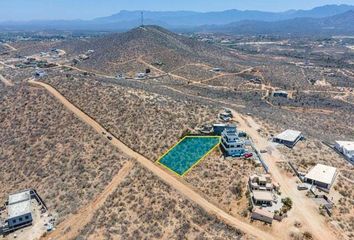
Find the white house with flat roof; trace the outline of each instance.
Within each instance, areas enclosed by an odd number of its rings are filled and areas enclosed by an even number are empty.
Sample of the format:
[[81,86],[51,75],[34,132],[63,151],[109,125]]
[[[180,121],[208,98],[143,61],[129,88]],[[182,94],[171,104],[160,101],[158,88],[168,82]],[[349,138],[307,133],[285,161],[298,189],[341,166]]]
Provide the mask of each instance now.
[[336,141],[335,144],[335,148],[340,152],[349,160],[353,162],[354,162],[354,141]]
[[324,189],[330,190],[334,182],[337,175],[337,169],[334,167],[329,166],[320,164],[318,164],[310,170],[305,176],[304,178],[304,182],[306,182],[321,188]]
[[273,141],[284,145],[288,147],[293,148],[299,140],[301,140],[303,137],[302,133],[299,131],[291,130],[289,129],[281,133],[273,138]]
[[8,217],[6,221],[9,228],[11,229],[15,229],[19,227],[24,226],[31,224],[33,220],[32,216],[31,197],[30,190],[26,190],[21,192],[9,195],[7,208],[8,210]]

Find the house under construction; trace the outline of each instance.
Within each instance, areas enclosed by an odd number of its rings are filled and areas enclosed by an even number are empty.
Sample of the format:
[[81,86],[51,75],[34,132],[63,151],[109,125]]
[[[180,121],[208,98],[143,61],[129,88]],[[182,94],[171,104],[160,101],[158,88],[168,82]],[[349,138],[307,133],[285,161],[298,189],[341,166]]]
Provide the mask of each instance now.
[[3,220],[4,224],[0,224],[0,234],[6,234],[28,226],[32,225],[33,219],[33,204],[39,204],[44,211],[47,211],[47,208],[45,204],[34,189],[29,189],[14,193],[9,195],[6,207],[7,213],[7,217]]

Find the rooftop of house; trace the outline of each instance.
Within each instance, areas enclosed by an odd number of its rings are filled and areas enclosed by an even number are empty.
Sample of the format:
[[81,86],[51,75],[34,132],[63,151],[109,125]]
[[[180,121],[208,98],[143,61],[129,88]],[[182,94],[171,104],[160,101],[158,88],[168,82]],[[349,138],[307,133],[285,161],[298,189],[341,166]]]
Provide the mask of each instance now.
[[20,192],[9,195],[8,202],[9,205],[24,201],[30,200],[31,197],[30,192],[29,190],[25,190],[25,191]]
[[341,148],[345,148],[348,151],[354,151],[354,141],[336,141],[336,142]]
[[251,174],[250,179],[251,181],[262,182],[267,182],[271,183],[272,182],[271,178],[269,174],[263,174],[259,175],[256,174],[252,175]]
[[274,217],[274,213],[272,213],[263,209],[258,208],[254,208],[253,211],[253,212],[266,217],[272,218]]
[[285,131],[276,136],[275,138],[278,139],[290,142],[294,142],[295,141],[300,137],[302,133],[299,131],[291,130],[289,129]]
[[24,191],[9,195],[7,209],[8,207],[8,218],[12,218],[26,214],[31,213],[31,198],[30,191],[26,190]]
[[327,166],[328,165],[317,164],[316,166],[311,169],[305,177],[305,178],[313,180],[327,184],[331,184],[336,176],[337,170],[335,167]]
[[275,90],[274,93],[287,94],[288,94],[288,92],[284,90]]
[[273,196],[271,192],[267,191],[253,191],[253,196],[256,201],[265,201],[269,202],[273,200]]
[[20,202],[10,205],[8,205],[8,217],[9,219],[20,216],[30,213],[31,213],[31,200],[28,200]]

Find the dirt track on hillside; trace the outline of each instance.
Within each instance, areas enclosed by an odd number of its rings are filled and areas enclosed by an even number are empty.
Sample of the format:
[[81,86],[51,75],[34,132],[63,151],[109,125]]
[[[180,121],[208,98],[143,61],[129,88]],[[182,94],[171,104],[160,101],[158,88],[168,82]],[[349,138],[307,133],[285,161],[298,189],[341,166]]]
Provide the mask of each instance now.
[[114,177],[112,180],[105,188],[96,198],[96,199],[89,204],[78,210],[78,213],[71,216],[57,226],[55,230],[51,233],[42,238],[43,240],[48,239],[65,240],[69,239],[73,239],[78,236],[80,232],[91,220],[93,218],[96,211],[101,208],[109,196],[109,195],[113,193],[122,181],[127,176],[134,165],[133,162],[127,162]]
[[0,81],[4,83],[5,86],[9,86],[10,87],[15,85],[9,80],[5,78],[0,74]]
[[[138,153],[137,153],[113,136],[112,137],[111,144],[127,155],[137,160],[140,164],[153,173],[162,180],[188,199],[192,201],[211,214],[215,215],[226,223],[258,239],[282,239],[279,235],[279,233],[268,233],[257,228],[246,222],[240,220],[232,216],[203,197],[187,184],[182,182],[177,178],[148,159]],[[75,106],[50,85],[32,80],[33,81],[29,81],[31,84],[43,87],[62,103],[65,107],[76,115],[76,116],[96,130],[99,134],[106,133],[106,135],[110,135],[106,130],[93,119]]]

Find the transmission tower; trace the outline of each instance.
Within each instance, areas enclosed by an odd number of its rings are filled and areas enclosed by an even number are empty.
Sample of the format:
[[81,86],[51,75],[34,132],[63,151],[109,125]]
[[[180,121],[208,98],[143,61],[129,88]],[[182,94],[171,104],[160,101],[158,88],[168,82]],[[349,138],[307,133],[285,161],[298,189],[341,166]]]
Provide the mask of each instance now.
[[141,11],[141,26],[144,27],[144,13],[145,12]]

